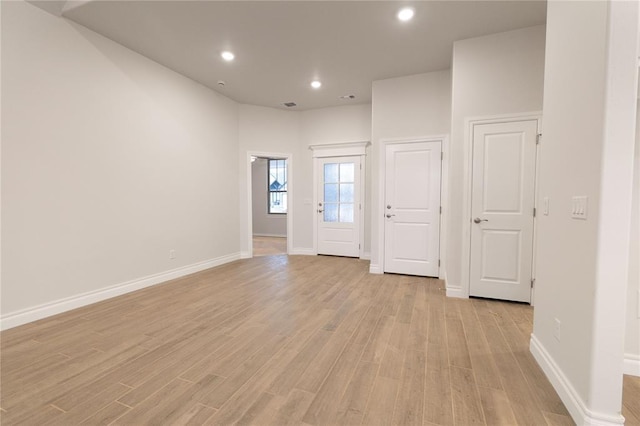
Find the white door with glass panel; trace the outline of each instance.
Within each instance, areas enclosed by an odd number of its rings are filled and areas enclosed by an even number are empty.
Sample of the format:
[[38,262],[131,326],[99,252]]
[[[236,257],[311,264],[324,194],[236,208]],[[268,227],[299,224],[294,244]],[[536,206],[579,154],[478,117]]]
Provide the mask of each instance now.
[[317,216],[317,250],[318,254],[354,257],[359,257],[360,185],[360,156],[351,156],[349,157],[334,157],[320,158],[317,170],[318,193]]
[[470,295],[514,301],[530,302],[531,296],[533,241],[537,120],[475,125],[473,132],[472,189],[470,263]]
[[384,272],[437,277],[439,273],[440,200],[441,176],[441,141],[391,144],[386,146],[385,168],[384,237]]

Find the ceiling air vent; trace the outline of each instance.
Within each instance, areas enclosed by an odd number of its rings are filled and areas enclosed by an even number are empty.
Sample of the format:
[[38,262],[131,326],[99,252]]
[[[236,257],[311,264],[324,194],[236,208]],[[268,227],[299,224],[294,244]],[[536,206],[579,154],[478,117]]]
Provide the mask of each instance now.
[[351,94],[347,95],[344,95],[339,97],[339,99],[344,100],[351,100],[355,99],[355,95]]
[[298,105],[294,102],[286,102],[284,103],[283,104],[283,105],[289,108],[297,106]]

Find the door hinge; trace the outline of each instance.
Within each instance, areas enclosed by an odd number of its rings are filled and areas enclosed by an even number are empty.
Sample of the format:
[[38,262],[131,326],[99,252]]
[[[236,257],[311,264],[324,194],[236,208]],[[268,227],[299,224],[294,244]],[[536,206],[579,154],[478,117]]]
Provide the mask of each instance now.
[[361,204],[359,204],[359,210],[361,210]]
[[533,209],[533,216],[535,219],[537,211],[535,207]]
[[533,278],[531,280],[531,288],[533,288],[536,280],[537,279]]
[[536,144],[540,144],[541,139],[542,137],[542,133],[538,133],[536,136]]
[[438,262],[438,266],[439,268],[441,264],[441,260],[439,258]]
[[444,156],[444,152],[441,152],[441,162],[443,160]]
[[359,250],[361,248],[361,244],[359,244]]
[[442,214],[442,206],[440,206],[439,211],[440,214]]
[[362,164],[359,164],[359,168],[361,171],[362,167]]

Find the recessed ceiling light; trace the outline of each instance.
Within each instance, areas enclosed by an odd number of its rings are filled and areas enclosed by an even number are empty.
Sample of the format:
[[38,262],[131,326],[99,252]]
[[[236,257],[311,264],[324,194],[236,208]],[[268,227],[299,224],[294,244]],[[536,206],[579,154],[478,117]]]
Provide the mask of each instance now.
[[411,20],[414,16],[415,12],[413,8],[407,7],[400,10],[397,15],[397,18],[401,21],[405,22]]
[[221,57],[226,61],[232,61],[235,57],[235,56],[232,52],[228,51],[224,51],[221,53]]
[[315,80],[311,82],[311,87],[315,89],[319,89],[322,85],[322,84],[319,80]]

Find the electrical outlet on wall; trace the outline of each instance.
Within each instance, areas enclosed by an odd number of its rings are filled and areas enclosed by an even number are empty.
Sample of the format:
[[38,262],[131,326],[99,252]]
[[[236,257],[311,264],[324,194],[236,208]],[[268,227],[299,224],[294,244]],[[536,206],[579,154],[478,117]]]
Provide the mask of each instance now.
[[176,257],[176,251],[174,249],[170,249],[172,250],[169,250],[169,259],[175,259]]
[[554,338],[558,341],[562,340],[561,339],[561,321],[557,318],[555,318],[554,321]]

